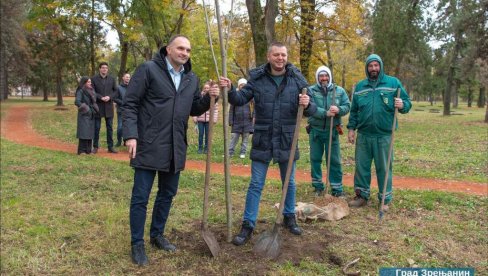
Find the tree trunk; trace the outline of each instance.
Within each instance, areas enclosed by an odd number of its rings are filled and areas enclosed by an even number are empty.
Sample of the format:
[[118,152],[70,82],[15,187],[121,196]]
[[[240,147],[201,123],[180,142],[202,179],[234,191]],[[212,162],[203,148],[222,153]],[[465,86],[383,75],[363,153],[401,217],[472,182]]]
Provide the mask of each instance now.
[[91,66],[90,70],[91,70],[90,74],[92,77],[95,73],[96,68],[95,65],[95,44],[94,23],[94,1],[96,0],[92,0],[91,11],[91,15],[90,42],[90,62]]
[[[265,18],[261,5],[260,0],[246,0],[246,6],[248,11],[249,21],[251,28],[253,39],[254,48],[255,54],[255,60],[256,66],[262,65],[267,62],[267,56],[266,58],[268,43],[266,35],[266,30],[265,21],[271,25],[267,28],[274,28],[274,22],[272,25],[270,21],[272,18]],[[268,0],[266,4],[270,7],[277,7],[276,0]],[[269,35],[274,34],[274,31],[268,30]],[[272,11],[269,11],[270,16],[273,16]],[[276,13],[272,20],[275,21]]]
[[451,58],[447,76],[446,83],[446,87],[444,93],[444,97],[443,102],[444,106],[443,111],[443,115],[447,116],[450,115],[450,111],[451,93],[455,86],[455,77],[454,79],[456,64],[457,66],[457,57],[461,47],[459,39],[461,39],[459,35],[455,36],[455,44],[453,52],[451,54]]
[[469,85],[468,90],[467,106],[470,107],[472,107],[473,95],[473,90],[471,86],[472,85]]
[[119,66],[118,79],[119,83],[122,82],[122,78],[126,71],[126,67],[128,55],[129,47],[128,43],[125,39],[125,36],[120,32],[118,32],[119,40],[121,55],[120,68]]
[[[457,65],[458,59],[458,55],[461,49],[461,40],[463,29],[457,28],[454,33],[454,48],[451,54],[451,58],[450,59],[448,72],[447,76],[443,102],[444,102],[443,115],[448,117],[450,114],[450,110],[451,92],[454,87],[455,75],[455,70]],[[456,5],[450,5],[454,9],[452,12],[454,17],[457,14]]]
[[269,45],[273,42],[275,41],[275,20],[278,14],[278,5],[277,0],[268,0],[266,1],[265,12],[265,16],[264,20],[265,28],[265,32],[267,41],[267,45]]
[[150,47],[145,47],[144,50],[144,56],[146,61],[148,61],[152,59],[152,51]]
[[460,84],[461,84],[459,79],[457,78],[456,77],[454,84],[454,92],[452,97],[454,98],[452,100],[453,104],[453,108],[458,108],[459,104],[459,92]]
[[331,72],[332,76],[334,76],[334,68],[333,70],[334,63],[331,50],[330,42],[327,40],[325,40],[326,47],[326,51],[328,62],[328,66]]
[[62,71],[60,67],[57,68],[56,81],[56,86],[57,104],[55,105],[59,106],[63,106],[62,86]]
[[47,102],[48,100],[48,90],[47,86],[45,86],[41,87],[41,88],[43,92],[43,101]]
[[305,75],[306,79],[310,79],[310,70],[309,70],[311,54],[312,54],[313,40],[313,35],[315,19],[315,0],[300,0],[301,13],[300,18],[301,18],[300,27],[300,65],[302,73]]
[[486,88],[484,86],[480,86],[479,90],[479,94],[478,98],[477,105],[479,108],[483,108],[485,104],[486,95],[485,94]]
[[[451,92],[453,84],[454,66],[451,61],[451,65],[449,67],[447,77],[447,82],[443,97],[443,106],[444,104],[443,111],[443,115],[447,116],[451,115],[450,114]],[[453,60],[456,58],[452,58]]]
[[[344,61],[342,68],[342,80],[341,85],[345,90],[346,84],[346,65]],[[343,47],[344,52],[346,48],[346,43],[344,42]]]
[[488,101],[486,101],[486,105],[485,118],[484,122],[487,123],[488,123]]
[[9,92],[8,85],[8,72],[6,64],[6,55],[5,50],[3,46],[3,42],[0,51],[0,101],[4,101],[4,100],[8,99]]

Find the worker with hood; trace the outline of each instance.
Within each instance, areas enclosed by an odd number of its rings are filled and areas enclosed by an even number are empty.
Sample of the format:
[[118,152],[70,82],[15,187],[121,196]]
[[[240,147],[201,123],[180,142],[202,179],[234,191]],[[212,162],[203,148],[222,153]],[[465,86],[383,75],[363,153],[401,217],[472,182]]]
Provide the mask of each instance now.
[[342,172],[340,150],[339,134],[342,134],[341,122],[341,118],[350,112],[350,102],[346,91],[341,87],[333,83],[333,77],[330,69],[325,66],[320,66],[317,70],[315,75],[317,83],[309,87],[314,101],[317,106],[317,112],[308,118],[307,132],[309,132],[311,171],[312,185],[315,190],[315,195],[320,196],[327,190],[323,183],[322,164],[324,157],[324,152],[327,159],[329,146],[330,128],[331,121],[333,121],[331,150],[329,179],[332,195],[338,197],[344,197],[342,181]]
[[[348,205],[352,207],[361,207],[366,205],[370,197],[371,165],[374,160],[379,191],[378,199],[381,203],[390,144],[395,111],[396,107],[401,114],[408,113],[412,106],[410,99],[399,79],[385,74],[382,60],[378,55],[372,54],[367,58],[365,68],[366,78],[359,82],[355,87],[352,98],[352,106],[348,126],[348,139],[351,144],[356,142],[355,157],[356,166],[354,180],[354,188],[356,196]],[[387,211],[392,197],[392,172],[393,152],[392,154],[389,169],[385,199],[385,204],[382,211]],[[397,89],[400,89],[400,98],[397,97]],[[358,134],[355,142],[356,129]]]

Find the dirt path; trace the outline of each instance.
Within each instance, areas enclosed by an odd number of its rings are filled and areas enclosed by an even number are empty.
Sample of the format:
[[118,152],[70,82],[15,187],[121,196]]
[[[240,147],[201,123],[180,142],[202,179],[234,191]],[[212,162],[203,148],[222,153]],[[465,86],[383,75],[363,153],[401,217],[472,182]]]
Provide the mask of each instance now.
[[[71,144],[50,139],[35,132],[32,128],[28,106],[12,106],[7,111],[1,123],[1,135],[6,139],[16,143],[54,150],[73,153],[74,156],[78,146]],[[401,189],[424,190],[431,190],[455,192],[477,195],[488,195],[488,185],[484,184],[469,182],[464,182],[453,180],[443,180],[424,178],[418,178],[394,176],[394,189]],[[239,176],[250,176],[250,166],[232,165],[231,168],[232,175]],[[203,172],[205,171],[205,162],[201,161],[187,160],[185,169]],[[125,151],[118,154],[110,154],[102,150],[96,155],[99,157],[128,161],[128,156]],[[296,170],[296,181],[302,183],[310,183],[310,174],[308,170]],[[212,163],[212,173],[224,174],[224,163]],[[268,169],[268,177],[275,179],[279,179],[279,171],[277,167],[273,166]],[[353,186],[353,175],[344,175],[343,181],[346,186]],[[372,187],[376,187],[376,180],[373,180]]]

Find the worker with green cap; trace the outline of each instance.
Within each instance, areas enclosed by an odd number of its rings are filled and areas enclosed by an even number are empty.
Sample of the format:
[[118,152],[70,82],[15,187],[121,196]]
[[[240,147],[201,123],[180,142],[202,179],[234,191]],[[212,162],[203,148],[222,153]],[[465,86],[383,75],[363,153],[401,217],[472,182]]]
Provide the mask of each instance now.
[[[352,100],[352,104],[348,126],[348,139],[350,143],[354,143],[356,129],[358,133],[355,152],[355,159],[356,167],[354,181],[355,199],[349,202],[349,207],[361,207],[366,205],[370,197],[371,165],[374,159],[379,190],[378,199],[381,203],[385,175],[387,166],[395,108],[402,114],[408,113],[412,106],[410,99],[399,79],[385,74],[382,60],[378,55],[372,54],[366,59],[365,71],[367,78],[359,82],[355,87]],[[382,211],[387,211],[392,197],[392,174],[393,152],[389,169],[385,199],[385,205]],[[398,87],[401,91],[398,99],[396,96]]]
[[321,196],[324,192],[325,187],[323,182],[322,171],[322,162],[324,159],[324,151],[326,159],[328,155],[330,132],[330,125],[333,117],[332,137],[329,176],[327,174],[331,187],[331,192],[333,196],[340,197],[344,197],[342,182],[342,172],[340,152],[339,134],[342,133],[341,128],[341,117],[349,113],[350,107],[350,102],[345,90],[341,87],[334,84],[331,70],[325,66],[320,66],[316,71],[316,84],[308,87],[317,106],[317,112],[308,118],[308,126],[310,149],[310,154],[312,185],[316,196]]

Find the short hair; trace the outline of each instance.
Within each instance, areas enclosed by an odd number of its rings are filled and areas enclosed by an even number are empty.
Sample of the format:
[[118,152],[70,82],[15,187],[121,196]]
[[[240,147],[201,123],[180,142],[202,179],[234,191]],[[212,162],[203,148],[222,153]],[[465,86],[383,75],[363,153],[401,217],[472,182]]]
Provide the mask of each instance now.
[[177,34],[172,36],[171,36],[169,40],[167,45],[169,45],[173,43],[176,39],[181,37],[187,39],[189,41],[190,39],[186,36],[181,34]]
[[108,67],[109,66],[107,62],[103,62],[99,63],[98,69],[99,67],[99,69],[104,65],[106,65]]
[[275,42],[272,42],[269,46],[267,50],[267,53],[271,52],[272,47],[279,47],[279,48],[283,47],[287,48],[285,44],[281,43],[283,42],[273,41]]

